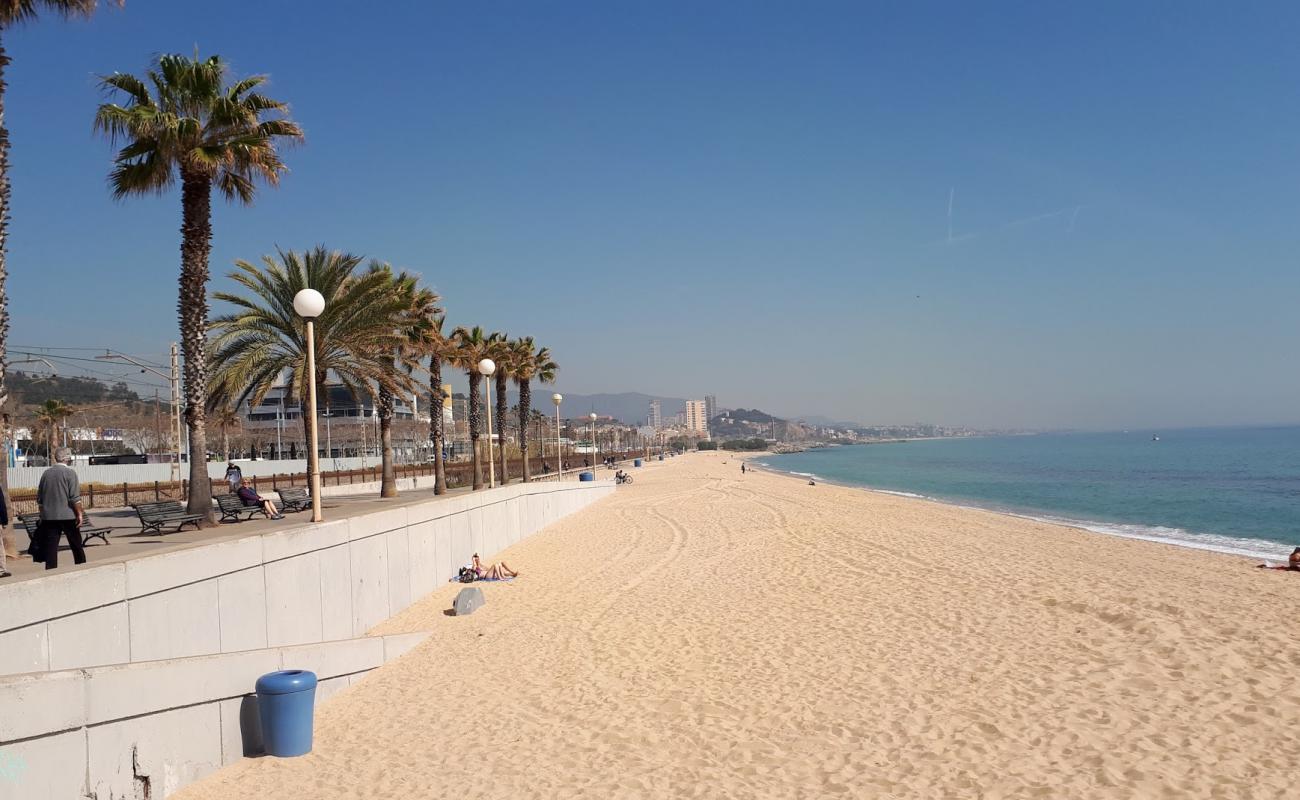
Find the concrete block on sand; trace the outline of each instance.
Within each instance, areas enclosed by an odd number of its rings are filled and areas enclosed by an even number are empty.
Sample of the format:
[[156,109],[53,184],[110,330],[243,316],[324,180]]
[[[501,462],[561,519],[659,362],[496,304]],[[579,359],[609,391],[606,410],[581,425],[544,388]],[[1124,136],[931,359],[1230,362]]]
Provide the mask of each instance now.
[[455,616],[461,616],[469,614],[476,610],[483,605],[485,601],[481,590],[477,587],[470,586],[463,589],[457,594],[453,604],[453,609]]

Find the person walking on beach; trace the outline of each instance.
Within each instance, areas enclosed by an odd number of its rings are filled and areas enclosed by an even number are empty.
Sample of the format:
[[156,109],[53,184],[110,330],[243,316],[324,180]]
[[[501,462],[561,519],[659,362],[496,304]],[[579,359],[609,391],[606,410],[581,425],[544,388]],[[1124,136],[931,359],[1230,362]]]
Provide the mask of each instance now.
[[11,573],[7,569],[6,564],[10,539],[8,532],[9,518],[6,500],[3,491],[0,491],[0,578],[10,577]]
[[63,446],[55,451],[55,464],[43,471],[38,485],[37,500],[40,518],[37,533],[46,570],[56,569],[57,565],[60,536],[66,536],[76,564],[84,564],[86,560],[79,529],[84,519],[84,511],[79,491],[79,480],[74,470],[69,466],[72,461],[72,450]]
[[231,493],[237,493],[242,483],[242,469],[232,461],[229,461],[224,477],[229,486]]
[[743,476],[746,472],[746,467],[745,463],[742,462],[741,467],[741,471]]

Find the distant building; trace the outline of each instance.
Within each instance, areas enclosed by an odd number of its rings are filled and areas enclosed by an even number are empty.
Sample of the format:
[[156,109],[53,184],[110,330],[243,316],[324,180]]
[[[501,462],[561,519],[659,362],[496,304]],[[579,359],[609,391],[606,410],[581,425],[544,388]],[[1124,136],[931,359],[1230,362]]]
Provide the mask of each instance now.
[[655,430],[659,430],[662,426],[661,402],[657,399],[653,399],[649,401],[649,413],[647,425]]
[[684,418],[685,427],[691,432],[708,433],[708,422],[706,401],[700,400],[687,400]]
[[711,421],[718,413],[716,395],[709,394],[705,396],[706,415],[706,419]]

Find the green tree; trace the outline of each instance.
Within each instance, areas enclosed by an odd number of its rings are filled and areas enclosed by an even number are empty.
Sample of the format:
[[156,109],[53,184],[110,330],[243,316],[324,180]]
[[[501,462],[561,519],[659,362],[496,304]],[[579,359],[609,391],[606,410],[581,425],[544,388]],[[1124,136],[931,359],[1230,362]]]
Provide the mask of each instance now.
[[427,336],[428,369],[431,401],[430,422],[430,438],[434,449],[435,479],[434,493],[438,495],[446,493],[446,485],[444,449],[445,437],[444,404],[450,395],[444,395],[442,380],[442,366],[454,358],[453,344],[443,333],[444,318],[443,314],[436,314],[430,320]]
[[[10,141],[5,116],[4,98],[7,87],[5,73],[11,61],[4,46],[4,39],[8,31],[21,23],[33,21],[44,11],[66,18],[89,18],[94,12],[98,4],[95,0],[6,0],[0,3],[0,441],[9,442],[9,416],[7,412],[8,391],[5,380],[7,369],[7,340],[9,328],[6,287],[7,275],[7,229],[11,197],[11,186],[9,178],[9,161]],[[7,461],[0,463],[0,491],[8,491]],[[122,0],[114,0],[114,5],[122,6]]]
[[512,342],[513,358],[513,377],[518,388],[519,400],[518,405],[521,453],[523,465],[523,481],[528,482],[531,478],[531,472],[528,442],[528,423],[531,411],[531,382],[535,379],[543,383],[553,383],[559,366],[552,360],[549,348],[537,348],[533,337],[522,337]]
[[47,458],[53,464],[53,451],[57,445],[58,434],[61,426],[66,425],[66,420],[75,413],[75,409],[62,400],[50,399],[35,407],[34,412],[37,422],[37,426],[43,430],[47,446]]
[[278,143],[302,140],[302,129],[287,117],[287,106],[256,91],[267,79],[260,74],[229,83],[227,65],[217,55],[204,60],[174,54],[161,56],[143,79],[122,72],[101,78],[103,89],[125,95],[125,104],[103,103],[95,116],[95,129],[126,145],[117,153],[109,180],[115,198],[164,192],[180,178],[183,216],[178,308],[184,367],[184,406],[191,447],[189,512],[212,516],[210,484],[207,478],[205,421],[208,359],[205,354],[208,310],[207,289],[211,243],[211,195],[214,188],[229,201],[252,204],[258,180],[275,187],[286,168],[277,152]]
[[[417,278],[404,272],[392,277],[387,264],[377,268],[390,272],[391,293],[402,300],[405,307],[394,319],[398,340],[390,360],[391,369],[395,371],[394,382],[401,380],[415,369],[429,346],[430,320],[442,311],[438,306],[439,296],[430,290],[419,287]],[[380,384],[377,388],[381,446],[381,497],[396,497],[398,493],[396,485],[392,436],[392,425],[395,413],[396,397],[390,385]],[[402,388],[411,388],[410,380],[404,380]]]
[[[325,377],[331,375],[356,399],[371,394],[373,385],[397,392],[409,387],[409,378],[394,368],[393,355],[402,344],[399,319],[408,309],[408,299],[394,293],[392,275],[378,264],[359,271],[360,257],[318,247],[306,252],[278,251],[276,256],[264,256],[258,265],[240,259],[228,277],[248,293],[218,292],[213,297],[236,307],[233,312],[213,319],[210,393],[217,403],[258,405],[272,387],[284,384],[290,401],[307,396],[308,380],[315,380],[318,397],[324,396]],[[314,321],[315,375],[307,375],[305,323],[293,309],[293,298],[303,288],[315,288],[326,299],[323,313]],[[318,454],[308,447],[308,472],[316,470]],[[309,416],[301,415],[305,432],[309,431]]]
[[489,339],[488,356],[495,362],[496,368],[492,378],[495,384],[495,432],[499,445],[497,451],[499,483],[504,486],[509,481],[506,443],[506,422],[508,417],[509,407],[507,396],[508,382],[514,370],[512,343],[506,333],[494,332]]
[[479,450],[480,431],[482,420],[481,375],[478,371],[478,362],[488,354],[490,336],[479,325],[472,328],[460,326],[453,331],[454,356],[450,361],[455,367],[466,371],[468,382],[468,424],[471,443],[471,455],[473,467],[473,491],[484,488],[482,465]]

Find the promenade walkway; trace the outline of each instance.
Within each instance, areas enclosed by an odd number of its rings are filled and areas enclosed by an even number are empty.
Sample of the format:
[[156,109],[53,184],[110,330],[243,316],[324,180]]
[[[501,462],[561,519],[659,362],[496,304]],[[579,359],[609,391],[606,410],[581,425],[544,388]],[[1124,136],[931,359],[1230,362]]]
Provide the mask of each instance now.
[[[310,520],[310,510],[286,515],[283,520],[269,520],[258,516],[249,520],[196,530],[188,525],[183,531],[161,535],[140,532],[140,521],[132,508],[118,508],[87,513],[90,525],[110,528],[108,546],[96,538],[86,545],[87,564],[74,566],[72,554],[65,539],[61,539],[59,566],[56,571],[47,571],[42,563],[33,562],[27,555],[8,560],[7,567],[13,576],[0,580],[5,585],[57,573],[166,552],[298,526]],[[386,508],[429,501],[435,497],[432,487],[402,490],[397,498],[379,498],[377,491],[323,498],[323,514],[326,520],[348,518]],[[14,531],[20,551],[25,551],[29,543],[25,529],[15,522]],[[450,489],[444,497],[451,498],[470,493],[470,488]],[[580,470],[566,470],[563,480],[573,481]],[[534,479],[555,482],[554,474]],[[279,503],[275,494],[267,494],[269,498]]]

